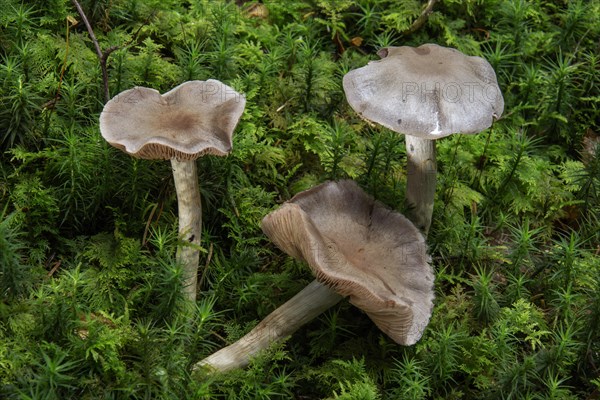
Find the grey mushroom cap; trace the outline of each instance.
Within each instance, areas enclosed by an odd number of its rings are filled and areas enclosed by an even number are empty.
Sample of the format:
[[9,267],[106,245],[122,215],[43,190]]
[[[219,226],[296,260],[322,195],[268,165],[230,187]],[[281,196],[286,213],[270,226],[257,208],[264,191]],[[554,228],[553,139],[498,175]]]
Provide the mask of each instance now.
[[168,159],[193,160],[204,154],[225,155],[231,151],[233,132],[245,108],[245,97],[230,87],[216,80],[188,81],[161,95],[156,89],[137,87],[124,91],[107,102],[100,116],[100,128],[102,136],[112,145],[138,158],[151,159]]
[[493,67],[483,58],[465,55],[457,50],[433,44],[425,44],[415,48],[407,46],[382,48],[378,53],[383,59],[369,62],[366,66],[348,72],[343,79],[343,85],[349,105],[364,119],[377,123],[397,132],[427,139],[438,139],[455,133],[472,134],[480,132],[491,126],[493,120],[503,115],[504,101]]
[[328,182],[297,195],[262,220],[262,230],[282,250],[295,258],[306,261],[319,281],[327,285],[341,295],[349,297],[350,302],[364,311],[383,332],[399,344],[412,345],[420,338],[429,321],[432,311],[434,295],[433,287],[434,275],[430,265],[423,236],[413,224],[402,215],[388,208],[368,195],[353,181]]

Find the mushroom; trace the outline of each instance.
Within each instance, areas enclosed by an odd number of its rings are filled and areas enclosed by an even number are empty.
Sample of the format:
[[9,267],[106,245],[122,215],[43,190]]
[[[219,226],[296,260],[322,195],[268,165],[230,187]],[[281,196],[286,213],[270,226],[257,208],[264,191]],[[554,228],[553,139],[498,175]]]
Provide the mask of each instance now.
[[170,159],[172,167],[178,203],[179,233],[180,242],[177,252],[177,260],[184,270],[184,291],[188,299],[195,301],[201,232],[201,208],[196,159],[205,154],[224,156],[231,152],[233,132],[245,107],[245,98],[230,87],[216,80],[188,81],[162,95],[156,90],[143,87],[137,87],[124,91],[107,102],[100,116],[100,130],[105,140],[112,145],[137,158],[150,159]]
[[475,134],[489,127],[503,113],[504,101],[493,69],[487,61],[479,57],[465,55],[457,50],[433,44],[425,44],[415,48],[407,46],[382,48],[377,52],[382,60],[372,61],[365,66],[348,72],[343,78],[343,87],[349,104],[362,118],[379,124],[396,132],[405,134],[408,161],[406,199],[409,217],[426,236],[430,226],[433,211],[436,177],[435,140],[456,133]]
[[420,338],[430,318],[434,298],[433,287],[434,275],[430,266],[423,235],[408,219],[367,195],[355,182],[348,180],[337,182],[327,182],[297,195],[262,220],[262,230],[279,248],[293,257],[306,262],[317,278],[295,296],[270,314],[243,338],[197,363],[195,368],[205,367],[222,372],[248,365],[250,358],[274,342],[287,336],[345,297],[349,298],[350,303],[362,309],[384,333],[399,344],[412,345]]

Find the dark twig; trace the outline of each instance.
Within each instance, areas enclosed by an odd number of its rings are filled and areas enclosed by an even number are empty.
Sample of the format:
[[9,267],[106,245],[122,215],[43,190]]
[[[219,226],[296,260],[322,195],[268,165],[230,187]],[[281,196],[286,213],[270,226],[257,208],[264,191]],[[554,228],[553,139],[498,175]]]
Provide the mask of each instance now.
[[100,65],[101,69],[103,82],[104,86],[104,92],[105,102],[109,102],[110,98],[108,74],[106,63],[107,58],[110,53],[106,53],[101,50],[99,43],[87,18],[81,6],[77,0],[71,0],[73,4],[76,8],[85,25],[87,29],[94,46],[97,55],[100,61]]
[[61,265],[61,261],[59,260],[54,263],[52,268],[47,274],[47,278],[48,278],[52,277],[55,272],[59,269]]
[[403,35],[407,35],[411,34],[415,32],[423,26],[432,12],[435,4],[438,0],[429,0],[425,8],[421,14],[412,24],[409,28],[402,33]]
[[207,258],[201,275],[200,279],[198,283],[198,288],[202,288],[204,282],[206,277],[208,268],[212,259],[213,253],[213,243],[210,243],[209,246]]
[[148,21],[141,25],[132,37],[126,44],[118,46],[112,46],[103,51],[100,46],[91,26],[81,6],[77,0],[71,0],[78,12],[86,27],[92,41],[97,55],[99,59],[102,74],[105,102],[110,101],[109,82],[107,64],[108,57],[115,51],[128,46],[135,41],[142,27],[146,25]]

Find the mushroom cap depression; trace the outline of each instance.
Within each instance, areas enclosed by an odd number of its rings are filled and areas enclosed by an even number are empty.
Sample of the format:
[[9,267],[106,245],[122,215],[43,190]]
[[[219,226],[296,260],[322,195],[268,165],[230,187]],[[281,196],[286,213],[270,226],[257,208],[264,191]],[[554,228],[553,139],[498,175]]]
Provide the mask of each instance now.
[[230,87],[216,80],[188,81],[161,95],[156,89],[137,87],[125,91],[112,98],[105,106],[100,116],[100,129],[103,137],[112,145],[138,158],[151,159],[168,159],[193,160],[204,154],[225,155],[231,151],[233,132],[245,108],[245,97]]
[[262,220],[262,230],[279,248],[293,257],[306,261],[316,276],[317,280],[327,285],[342,296],[348,296],[351,303],[365,311],[377,326],[398,344],[413,345],[421,336],[428,322],[432,311],[434,294],[433,289],[434,275],[430,265],[423,236],[413,224],[402,215],[388,208],[368,195],[353,181],[327,182],[297,195]]
[[396,132],[428,139],[437,139],[454,133],[475,134],[491,126],[494,118],[500,118],[504,108],[504,101],[492,66],[483,58],[465,55],[457,50],[433,44],[425,44],[415,48],[407,46],[382,48],[378,53],[383,59],[369,62],[366,66],[348,72],[343,79],[343,85],[349,105],[364,119],[375,122]]

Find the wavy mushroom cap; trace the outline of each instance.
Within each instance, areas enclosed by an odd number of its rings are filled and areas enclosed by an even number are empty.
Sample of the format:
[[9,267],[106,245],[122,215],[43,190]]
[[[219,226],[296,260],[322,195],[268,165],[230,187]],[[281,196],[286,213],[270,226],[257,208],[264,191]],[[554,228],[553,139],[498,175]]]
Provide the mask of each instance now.
[[434,275],[430,265],[423,236],[413,224],[402,215],[388,208],[365,193],[352,181],[328,182],[297,195],[262,220],[262,230],[280,249],[298,259],[306,261],[320,282],[324,283],[343,296],[347,296],[352,304],[364,310],[378,327],[396,342],[405,345],[414,344],[421,336],[428,322],[432,311],[434,294],[433,289]]
[[143,87],[137,87],[124,91],[113,98],[105,105],[100,117],[100,129],[103,137],[112,145],[138,158],[151,159],[169,159],[174,158],[192,160],[204,154],[225,155],[231,151],[233,132],[245,108],[245,97],[230,87],[216,80],[188,81],[161,95],[157,90]]
[[425,44],[416,48],[407,46],[382,48],[378,53],[383,59],[369,62],[366,66],[348,72],[343,79],[343,85],[349,105],[363,118],[377,123],[397,132],[427,139],[437,139],[454,133],[475,134],[491,126],[494,118],[500,118],[504,108],[504,101],[492,66],[485,60],[479,57],[465,55],[457,50],[433,44]]

